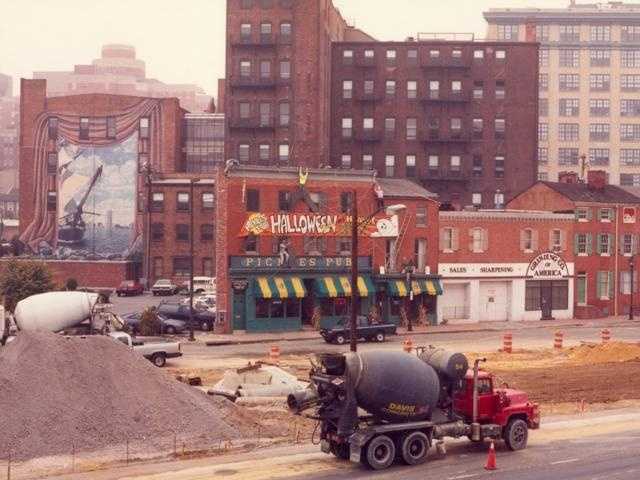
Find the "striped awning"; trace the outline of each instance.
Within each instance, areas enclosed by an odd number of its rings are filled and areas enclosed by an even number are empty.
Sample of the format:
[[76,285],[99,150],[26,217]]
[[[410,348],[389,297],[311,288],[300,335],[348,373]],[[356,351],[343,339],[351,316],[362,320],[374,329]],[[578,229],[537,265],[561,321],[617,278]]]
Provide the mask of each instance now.
[[259,277],[255,280],[256,284],[256,296],[260,298],[303,298],[308,294],[301,278],[297,277]]
[[[441,295],[443,291],[439,280],[435,279],[430,279],[424,280],[420,279],[411,281],[411,287],[414,295],[426,294],[431,295]],[[390,280],[388,283],[388,291],[391,296],[404,297],[408,296],[407,282],[404,280]]]
[[[327,276],[315,279],[315,287],[314,289],[318,297],[328,297],[332,298],[339,297],[351,297],[351,279],[347,276]],[[359,296],[364,297],[375,294],[375,287],[370,277],[366,276],[359,276],[357,285]]]

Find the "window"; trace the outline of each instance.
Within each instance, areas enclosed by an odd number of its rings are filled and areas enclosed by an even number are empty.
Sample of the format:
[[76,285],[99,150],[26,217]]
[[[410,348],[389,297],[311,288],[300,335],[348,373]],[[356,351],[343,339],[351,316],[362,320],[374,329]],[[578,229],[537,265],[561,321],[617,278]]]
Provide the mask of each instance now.
[[539,67],[548,67],[549,65],[549,49],[545,48],[541,48],[539,51],[539,57],[538,59]]
[[591,210],[588,208],[582,207],[578,207],[576,210],[576,217],[578,221],[589,221],[591,218]]
[[268,164],[271,160],[271,145],[269,144],[260,144],[259,147],[259,161],[262,163],[266,163]]
[[621,40],[624,42],[640,42],[640,26],[636,25],[621,25]]
[[570,165],[578,165],[579,155],[577,148],[558,148],[558,164],[563,166]]
[[177,240],[175,241],[189,241],[189,237],[190,229],[188,224],[176,224],[175,226],[176,230],[175,231],[176,235],[175,239]]
[[251,115],[251,103],[249,102],[245,102],[243,101],[238,104],[239,113],[239,117],[244,120],[249,119]]
[[540,181],[548,181],[549,176],[548,173],[549,172],[538,172],[537,176],[537,180]]
[[537,250],[537,240],[538,232],[530,228],[527,228],[520,231],[520,249],[524,252],[532,252]]
[[636,254],[637,246],[637,240],[634,235],[629,233],[622,234],[622,241],[621,250],[624,255],[628,256]]
[[640,165],[640,149],[620,149],[620,160],[623,165]]
[[450,158],[450,171],[455,172],[459,172],[461,168],[461,157],[458,155],[452,155]]
[[246,210],[249,212],[259,212],[260,208],[260,191],[253,189],[246,189]]
[[598,254],[607,256],[611,254],[611,235],[606,233],[600,233],[597,237],[597,252]]
[[579,90],[579,74],[559,74],[559,87],[560,91],[575,91]]
[[583,306],[587,304],[587,275],[583,273],[576,276],[576,298],[577,304]]
[[437,155],[429,155],[428,160],[428,166],[430,170],[436,169],[436,171],[439,167],[439,156]]
[[482,203],[482,195],[483,194],[475,192],[477,193],[472,193],[472,205],[476,206],[480,206]]
[[178,192],[176,197],[177,201],[176,206],[176,211],[180,212],[190,211],[190,194],[187,192]]
[[496,209],[500,209],[504,207],[504,195],[502,192],[498,191],[494,194],[494,204]]
[[271,40],[272,32],[272,24],[267,22],[264,22],[260,24],[260,34],[261,42],[266,42]]
[[57,117],[50,117],[47,119],[48,133],[48,138],[50,139],[57,140],[58,134],[58,126],[59,122]]
[[475,178],[482,177],[483,173],[482,157],[479,155],[474,155],[472,161],[472,174]]
[[579,116],[579,99],[573,98],[568,99],[564,98],[559,100],[559,115],[565,117],[575,117]]
[[610,66],[610,50],[596,49],[590,49],[590,66],[595,67],[606,67]]
[[282,164],[288,164],[290,159],[290,148],[289,144],[280,144],[278,147],[278,161]]
[[559,49],[559,59],[560,67],[569,67],[574,68],[579,67],[580,51],[577,49]]
[[279,64],[280,66],[279,70],[280,74],[280,79],[285,80],[286,80],[290,79],[291,75],[291,64],[290,60],[281,60]]
[[506,123],[504,118],[496,118],[494,121],[494,128],[495,138],[498,139],[504,139],[505,135]]
[[549,233],[549,247],[551,251],[558,252],[562,251],[564,248],[564,232],[559,229],[552,229]]
[[453,59],[458,59],[462,58],[462,50],[458,48],[453,48],[455,49],[452,49],[451,55]]
[[289,211],[291,208],[291,196],[290,192],[286,191],[279,191],[278,194],[278,207],[279,211]]
[[410,66],[416,66],[418,63],[418,50],[416,49],[408,49],[407,52],[407,65]]
[[481,118],[473,118],[472,121],[472,126],[473,138],[476,139],[482,139],[483,135],[483,119]]
[[336,240],[336,253],[339,255],[350,255],[352,247],[351,237],[338,237]]
[[373,168],[373,155],[369,154],[363,154],[362,157],[362,168],[365,170],[372,170]]
[[590,74],[590,91],[610,91],[610,74]]
[[164,208],[164,193],[160,192],[154,192],[153,191],[152,196],[151,208],[153,212],[163,212]]
[[548,116],[548,99],[546,98],[539,98],[538,103],[538,114],[540,117],[544,117]]
[[498,24],[497,27],[497,40],[505,40],[518,41],[518,24],[506,25],[502,25]]
[[[631,292],[631,271],[620,271],[620,293],[628,296]],[[635,294],[638,290],[637,275],[637,271],[633,271],[633,290]]]
[[495,169],[494,174],[495,178],[504,178],[505,166],[505,157],[503,156],[496,156],[495,158],[494,156]]
[[364,94],[368,96],[372,96],[374,93],[375,85],[374,80],[365,80],[364,83]]
[[161,257],[154,257],[153,260],[153,273],[155,278],[159,278],[163,276],[164,269],[163,266],[163,258]]
[[395,80],[387,80],[385,83],[385,94],[389,97],[394,97],[396,93],[396,84]]
[[539,123],[538,126],[538,140],[540,141],[544,141],[548,140],[548,124],[546,123]]
[[[86,140],[90,138],[90,121],[88,117],[81,117],[79,121],[79,138],[83,140]],[[140,134],[141,138],[145,138],[147,137],[143,137]]]
[[440,89],[439,81],[435,80],[431,80],[430,82],[429,80],[429,98],[434,99],[438,99],[440,95],[439,94],[439,87]]
[[349,99],[353,98],[353,81],[351,80],[344,80],[343,83],[342,91],[342,95],[343,99]]
[[397,54],[396,50],[392,49],[388,49],[390,50],[386,50],[386,60],[388,64],[395,64],[396,60]]
[[589,165],[596,166],[609,166],[609,160],[610,156],[609,149],[605,148],[589,148]]
[[259,103],[259,127],[267,127],[272,125],[272,120],[271,103]]
[[250,41],[251,37],[252,27],[250,23],[242,23],[240,26],[240,33],[241,41],[246,42]]
[[590,99],[589,102],[590,112],[590,116],[597,117],[609,117],[610,113],[610,99]]
[[353,123],[352,118],[342,118],[342,137],[345,138],[350,138],[352,137],[353,129]]
[[621,64],[623,68],[635,68],[640,67],[640,50],[621,50]]
[[536,38],[537,42],[544,42],[549,41],[549,32],[550,26],[545,24],[539,24],[535,26]]
[[385,138],[389,139],[395,137],[396,119],[394,118],[385,118],[384,123]]
[[201,240],[202,242],[206,242],[213,241],[214,239],[214,225],[212,224],[202,224],[201,227]]
[[640,140],[640,124],[620,124],[620,141],[636,141]]
[[214,276],[214,268],[213,259],[209,257],[204,257],[202,260],[202,272],[204,276],[208,276],[210,277]]
[[575,253],[579,255],[591,255],[591,234],[580,233],[575,235]]
[[614,217],[613,210],[609,208],[600,208],[598,214],[599,220],[602,222],[610,222],[612,221]]
[[410,178],[412,178],[416,176],[416,156],[414,155],[407,155],[406,158],[406,176]]
[[173,257],[173,275],[180,276],[186,276],[190,274],[191,268],[191,257]]
[[151,226],[151,240],[154,241],[163,241],[164,239],[164,224],[162,223],[152,223]]
[[640,186],[640,174],[620,174],[620,185],[625,186]]
[[114,139],[116,138],[117,128],[116,121],[116,117],[111,116],[106,118],[106,138],[110,139]]
[[426,239],[415,239],[414,244],[414,262],[418,271],[420,272],[424,272],[426,267],[427,253],[427,243]]
[[290,123],[290,102],[280,102],[279,105],[279,123],[281,127],[288,127]]
[[415,118],[407,118],[406,127],[406,139],[409,140],[415,140],[417,137],[417,119]]
[[280,24],[280,39],[281,43],[283,43],[287,44],[291,42],[292,28],[292,24],[288,22],[284,22]]
[[351,192],[341,192],[340,195],[340,207],[341,213],[349,213],[352,211],[353,197],[353,193]]
[[371,132],[374,128],[374,119],[370,117],[367,117],[363,118],[363,130],[366,132]]
[[590,140],[595,141],[609,141],[609,134],[610,128],[609,124],[590,124],[589,129],[590,134],[589,136]]
[[343,65],[352,65],[353,63],[354,54],[353,50],[343,50]]
[[252,70],[252,66],[251,61],[246,60],[242,60],[241,62],[240,60],[240,77],[245,78],[250,78],[251,76]]
[[640,100],[636,99],[622,99],[621,102],[620,115],[627,117],[640,117]]
[[254,254],[254,255],[258,253],[258,236],[249,235],[245,238],[244,245],[244,250],[246,254]]
[[407,98],[410,99],[416,99],[417,97],[417,81],[413,80],[409,80],[408,82],[407,80]]
[[474,60],[479,62],[483,61],[484,57],[484,50],[480,49],[475,49],[473,52],[473,58]]
[[51,175],[56,175],[58,166],[58,153],[56,152],[48,152],[47,157],[47,173]]
[[548,148],[546,147],[538,147],[537,160],[539,165],[540,164],[547,164],[548,162]]
[[640,75],[621,75],[621,91],[640,91]]
[[394,175],[395,160],[395,156],[393,155],[386,155],[385,158],[385,176],[388,177],[393,177]]
[[580,25],[560,25],[559,29],[560,37],[560,42],[575,42],[580,41]]
[[462,81],[458,80],[452,80],[451,83],[451,91],[452,95],[457,97],[461,95],[462,91]]
[[451,252],[459,250],[459,240],[458,229],[449,227],[445,227],[440,229],[440,250],[444,252]]
[[260,61],[260,78],[263,79],[270,79],[272,75],[271,68],[272,64],[271,61],[267,60],[264,60]]
[[457,117],[454,117],[450,119],[450,129],[452,137],[459,137],[460,134],[462,129],[462,119]]
[[351,168],[351,162],[352,158],[350,154],[343,154],[341,157],[341,168],[347,169]]
[[248,144],[239,144],[238,147],[238,159],[240,163],[249,163],[250,157],[250,145]]
[[613,297],[613,273],[609,271],[597,271],[597,297],[603,300],[607,300]]
[[474,82],[473,93],[473,98],[477,100],[479,100],[483,98],[483,82],[481,81],[476,81]]
[[487,250],[488,244],[488,232],[486,229],[478,228],[472,228],[469,233],[470,237],[470,241],[469,250],[474,253],[483,253]]
[[306,255],[318,256],[322,255],[326,253],[326,238],[322,237],[303,237],[303,250]]
[[595,42],[607,42],[611,41],[611,27],[608,25],[592,25],[590,28],[590,41]]
[[558,137],[560,141],[575,141],[579,140],[579,124],[575,124],[561,123],[559,126],[559,137]]
[[440,56],[440,50],[435,49],[431,49],[429,52],[429,57],[433,59],[439,58]]
[[548,90],[548,83],[549,85],[548,79],[549,77],[547,73],[543,73],[539,74],[539,90],[544,91]]
[[375,57],[375,51],[372,49],[365,49],[364,52],[364,57],[367,59],[374,59]]
[[204,192],[201,194],[202,208],[205,209],[213,209],[215,206],[215,197],[214,192]]

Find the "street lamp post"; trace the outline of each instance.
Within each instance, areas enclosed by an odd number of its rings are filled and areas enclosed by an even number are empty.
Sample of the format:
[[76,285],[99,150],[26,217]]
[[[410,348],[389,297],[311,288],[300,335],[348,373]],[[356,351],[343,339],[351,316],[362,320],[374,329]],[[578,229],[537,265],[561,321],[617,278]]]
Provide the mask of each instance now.
[[629,317],[629,321],[634,319],[633,311],[634,303],[634,258],[632,255],[629,260],[630,276],[630,296]]
[[358,221],[357,198],[357,193],[354,189],[352,196],[351,217],[352,215],[351,232],[351,301],[350,324],[350,351],[357,352],[357,325],[358,297],[357,293],[358,267]]
[[405,313],[407,317],[407,331],[413,331],[412,321],[410,313],[411,302],[413,301],[412,276],[414,272],[414,266],[409,262],[405,267],[406,278],[406,282],[407,294],[405,304]]
[[200,180],[198,179],[191,179],[190,184],[190,194],[189,198],[190,214],[190,259],[190,267],[189,272],[190,276],[189,285],[189,341],[195,341],[193,322],[194,311],[193,313],[194,279],[194,211],[195,207],[194,192],[194,184]]

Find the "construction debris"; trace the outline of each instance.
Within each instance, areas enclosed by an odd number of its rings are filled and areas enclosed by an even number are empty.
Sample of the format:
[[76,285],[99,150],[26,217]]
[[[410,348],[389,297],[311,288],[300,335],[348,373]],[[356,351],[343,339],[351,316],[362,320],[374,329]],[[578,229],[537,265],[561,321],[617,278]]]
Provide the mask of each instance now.
[[293,375],[276,366],[260,362],[234,370],[228,370],[224,373],[223,378],[210,389],[208,393],[212,395],[220,395],[232,399],[240,397],[285,397],[291,393],[305,389],[308,384],[299,380]]
[[585,344],[571,349],[569,356],[572,360],[588,363],[601,363],[624,362],[632,360],[640,360],[640,345],[636,344],[620,342],[611,342],[602,344]]

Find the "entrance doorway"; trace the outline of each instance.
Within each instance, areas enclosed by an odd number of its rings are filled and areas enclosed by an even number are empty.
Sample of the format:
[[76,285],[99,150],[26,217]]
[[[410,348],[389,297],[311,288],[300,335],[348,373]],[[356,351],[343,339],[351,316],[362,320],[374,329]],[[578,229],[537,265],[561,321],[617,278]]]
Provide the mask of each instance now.
[[245,291],[238,292],[234,292],[233,299],[233,330],[246,330],[246,300]]
[[510,282],[480,282],[480,321],[507,321],[509,308],[509,290]]

